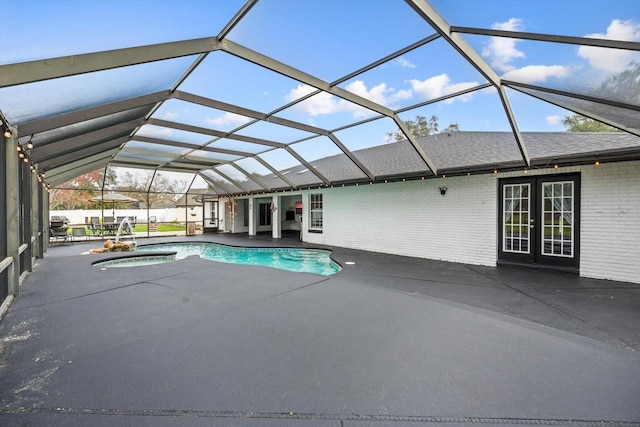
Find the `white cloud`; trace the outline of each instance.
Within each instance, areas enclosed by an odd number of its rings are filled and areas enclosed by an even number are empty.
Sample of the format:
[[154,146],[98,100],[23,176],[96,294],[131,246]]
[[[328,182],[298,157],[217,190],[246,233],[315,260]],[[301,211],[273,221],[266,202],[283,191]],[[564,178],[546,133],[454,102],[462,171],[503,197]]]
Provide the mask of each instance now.
[[[446,73],[444,73],[422,81],[421,80],[413,79],[409,81],[414,91],[420,95],[423,99],[433,99],[447,95],[473,87],[478,85],[478,82],[469,82],[451,83],[450,79]],[[471,93],[455,98],[457,100],[467,101],[472,98],[473,94]],[[451,99],[446,102],[452,103],[455,99]]]
[[311,86],[303,84],[299,84],[296,88],[291,90],[285,97],[286,102],[291,102],[317,90]]
[[[587,46],[582,46],[578,48],[578,55],[583,58],[587,59],[593,67],[611,72],[620,72],[625,70],[632,61],[640,61],[640,53],[632,51],[619,49],[610,49]],[[588,34],[584,37],[628,41],[640,41],[640,24],[636,23],[632,20],[625,21],[614,19],[607,28],[606,33],[600,33]]]
[[[482,52],[482,56],[488,59],[491,65],[500,71],[509,71],[515,68],[510,62],[515,59],[525,57],[524,53],[516,49],[515,45],[518,40],[509,38],[499,37],[491,37],[489,42]],[[522,19],[518,18],[512,18],[506,22],[496,23],[492,25],[493,29],[512,31],[518,31],[522,29]]]
[[449,82],[449,77],[444,73],[437,76],[432,77],[423,81],[415,79],[410,80],[410,83],[414,91],[421,95],[424,99],[431,99],[439,97],[445,94],[444,89]]
[[557,125],[561,123],[562,119],[562,117],[558,115],[550,115],[552,116],[547,116],[546,119],[547,124],[552,125]]
[[[321,92],[299,103],[294,107],[297,111],[314,116],[343,112],[352,113],[355,118],[363,118],[372,115],[372,111],[337,97],[326,92]],[[369,89],[363,81],[357,80],[346,86],[346,90],[371,101],[391,108],[395,102],[412,98],[412,90],[397,90],[387,87],[386,83],[382,83]],[[302,84],[289,92],[285,98],[287,103],[306,95],[316,89]]]
[[[297,111],[314,116],[329,114],[340,111],[339,98],[336,97],[326,92],[321,92],[297,104],[293,108]],[[296,100],[316,90],[313,87],[302,84],[289,92],[285,98],[289,102]]]
[[178,116],[179,118],[179,114],[174,112],[167,112],[163,115],[163,119],[168,120],[172,120],[177,118]]
[[203,120],[208,124],[221,128],[226,129],[230,129],[246,123],[251,120],[247,117],[233,113],[227,112],[222,115],[222,116],[214,118],[208,118]]
[[[461,91],[472,88],[473,87],[478,86],[479,82],[462,82],[453,84],[447,86],[446,89],[447,94],[455,93]],[[474,93],[469,93],[467,94],[458,96],[454,98],[450,98],[444,102],[449,104],[455,101],[467,102],[473,98]]]
[[137,134],[142,136],[157,137],[165,137],[169,136],[173,134],[173,129],[161,127],[158,127],[150,125],[143,125]]
[[413,93],[412,90],[406,89],[408,90],[399,90],[393,94],[389,99],[393,102],[403,100],[411,99],[413,97]]
[[402,57],[398,58],[395,62],[396,63],[403,67],[410,68],[416,68],[416,65]]
[[370,100],[379,104],[385,104],[387,100],[385,93],[387,93],[391,90],[387,89],[386,83],[382,83],[368,90],[364,82],[360,80],[357,80],[346,86],[346,90],[362,97]]
[[533,83],[546,82],[549,77],[565,77],[569,75],[569,68],[564,66],[556,65],[549,66],[543,65],[531,65],[509,71],[502,76],[503,79],[517,81],[523,83]]

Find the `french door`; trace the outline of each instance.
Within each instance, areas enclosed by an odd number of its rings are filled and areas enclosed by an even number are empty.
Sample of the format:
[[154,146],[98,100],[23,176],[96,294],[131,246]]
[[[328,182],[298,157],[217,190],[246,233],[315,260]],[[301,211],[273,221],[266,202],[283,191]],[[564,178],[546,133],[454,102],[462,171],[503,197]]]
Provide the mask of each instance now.
[[499,238],[498,257],[500,261],[555,266],[577,271],[579,267],[579,232],[580,176],[575,174],[503,179],[499,181]]

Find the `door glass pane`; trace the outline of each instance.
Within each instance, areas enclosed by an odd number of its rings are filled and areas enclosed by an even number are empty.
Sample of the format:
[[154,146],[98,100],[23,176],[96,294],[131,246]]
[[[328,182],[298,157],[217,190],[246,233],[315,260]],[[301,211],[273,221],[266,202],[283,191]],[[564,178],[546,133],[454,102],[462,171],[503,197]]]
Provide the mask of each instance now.
[[529,208],[529,201],[528,197],[530,184],[505,184],[503,187],[503,251],[515,253],[529,253],[529,231],[529,219],[530,215]]
[[574,238],[573,215],[574,204],[573,193],[573,182],[542,183],[542,194],[544,201],[544,210],[543,215],[544,221],[542,229],[542,254],[546,255],[562,257],[573,257],[574,251],[573,244]]
[[563,186],[563,188],[564,196],[567,197],[572,195],[572,183],[565,183]]

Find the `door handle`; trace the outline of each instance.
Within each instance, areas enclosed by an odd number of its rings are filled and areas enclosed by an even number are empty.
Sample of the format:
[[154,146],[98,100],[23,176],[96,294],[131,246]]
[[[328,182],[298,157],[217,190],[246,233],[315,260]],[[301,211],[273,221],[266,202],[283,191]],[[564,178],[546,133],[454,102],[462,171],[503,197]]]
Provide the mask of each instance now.
[[536,220],[532,219],[530,221],[530,229],[536,228],[535,227],[535,221]]

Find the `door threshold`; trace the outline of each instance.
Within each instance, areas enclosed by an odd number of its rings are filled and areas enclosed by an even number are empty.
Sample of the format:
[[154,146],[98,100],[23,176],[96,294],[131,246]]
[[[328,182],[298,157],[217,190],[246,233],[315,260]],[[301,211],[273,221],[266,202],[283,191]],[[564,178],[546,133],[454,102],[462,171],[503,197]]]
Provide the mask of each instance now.
[[509,261],[501,260],[497,260],[497,267],[509,267],[522,268],[531,270],[544,271],[560,272],[572,274],[579,275],[579,267],[563,266],[559,266],[539,264],[526,263]]

